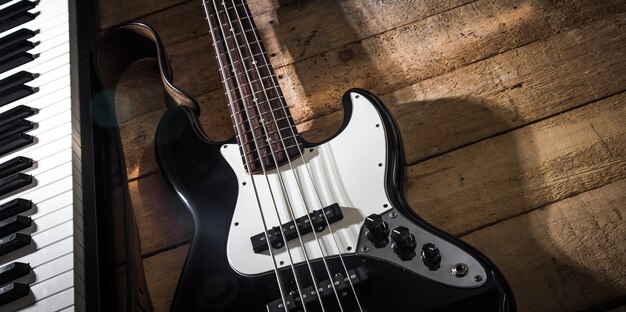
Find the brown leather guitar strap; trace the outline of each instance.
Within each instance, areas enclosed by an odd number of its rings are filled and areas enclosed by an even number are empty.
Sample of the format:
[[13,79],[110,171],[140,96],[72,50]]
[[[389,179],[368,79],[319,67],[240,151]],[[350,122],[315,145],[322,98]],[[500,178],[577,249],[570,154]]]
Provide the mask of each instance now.
[[[101,86],[108,91],[114,91],[118,80],[123,71],[131,64],[142,59],[154,59],[158,64],[160,74],[166,97],[166,104],[169,108],[181,105],[187,107],[198,115],[200,110],[197,102],[173,84],[171,69],[168,65],[164,47],[157,34],[150,26],[139,23],[131,23],[119,26],[109,31],[101,38],[96,51],[96,68],[100,78]],[[121,184],[123,196],[121,208],[113,207],[113,215],[119,215],[118,223],[123,223],[125,241],[124,246],[126,257],[126,291],[118,291],[119,301],[125,301],[125,311],[149,311],[153,310],[144,275],[139,233],[128,191],[124,156],[118,129],[114,128],[114,144],[110,147],[111,153],[116,153],[119,161]],[[114,107],[113,96],[108,95],[109,106]],[[121,246],[117,246],[118,253]]]
[[197,114],[199,114],[199,107],[196,101],[173,84],[171,68],[168,64],[165,49],[157,33],[150,26],[140,23],[129,23],[117,27],[107,32],[100,41],[96,54],[97,60],[97,64],[103,87],[109,90],[114,90],[118,79],[125,68],[131,64],[141,59],[151,58],[157,61],[163,86],[165,91],[168,107],[179,105],[188,107]]

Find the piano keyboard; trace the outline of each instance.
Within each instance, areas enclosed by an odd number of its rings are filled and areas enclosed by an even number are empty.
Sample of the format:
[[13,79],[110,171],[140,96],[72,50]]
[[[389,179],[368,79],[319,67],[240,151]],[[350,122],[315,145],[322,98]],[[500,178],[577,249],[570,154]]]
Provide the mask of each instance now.
[[81,144],[78,105],[72,96],[74,91],[71,77],[70,10],[67,0],[0,0],[0,300],[0,311],[85,311],[85,305],[82,210]]

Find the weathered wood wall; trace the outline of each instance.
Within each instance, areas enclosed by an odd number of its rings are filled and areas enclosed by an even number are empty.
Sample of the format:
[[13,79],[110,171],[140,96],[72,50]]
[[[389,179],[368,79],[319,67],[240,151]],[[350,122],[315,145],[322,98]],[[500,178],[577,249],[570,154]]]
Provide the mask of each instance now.
[[[570,0],[433,0],[415,1],[333,0],[248,0],[300,132],[309,140],[318,141],[337,131],[342,116],[339,99],[348,87],[366,88],[379,95],[391,110],[401,130],[406,158],[406,194],[414,210],[429,222],[471,243],[494,261],[508,278],[521,311],[623,310],[626,293],[626,107],[626,1]],[[141,233],[145,269],[152,298],[158,311],[167,311],[193,230],[190,216],[165,185],[154,160],[152,140],[158,119],[164,110],[154,63],[142,62],[130,67],[121,81],[117,100],[132,195]],[[149,23],[159,31],[168,48],[177,84],[201,101],[203,126],[208,136],[219,141],[233,135],[199,0],[104,0],[99,2],[103,30],[123,21],[137,20]]]

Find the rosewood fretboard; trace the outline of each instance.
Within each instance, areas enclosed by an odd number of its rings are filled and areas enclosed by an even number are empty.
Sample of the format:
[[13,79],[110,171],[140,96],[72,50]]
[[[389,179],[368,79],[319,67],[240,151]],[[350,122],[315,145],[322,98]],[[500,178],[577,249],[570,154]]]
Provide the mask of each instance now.
[[258,172],[276,167],[299,155],[301,150],[301,140],[289,112],[270,62],[247,5],[243,0],[204,1],[204,6],[212,37],[224,88],[229,102],[229,107],[235,132],[243,157],[243,161],[248,172]]

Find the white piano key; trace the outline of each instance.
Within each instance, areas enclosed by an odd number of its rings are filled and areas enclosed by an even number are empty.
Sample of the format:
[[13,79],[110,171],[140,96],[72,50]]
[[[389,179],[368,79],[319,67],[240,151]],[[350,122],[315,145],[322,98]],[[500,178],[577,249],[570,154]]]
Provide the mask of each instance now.
[[31,238],[36,248],[41,249],[54,243],[68,236],[71,236],[73,232],[73,224],[70,220],[69,222],[62,223],[47,230],[41,232],[37,232],[32,234]]
[[0,112],[7,111],[19,105],[25,105],[34,108],[40,109],[64,99],[69,98],[71,94],[70,87],[70,81],[69,76],[63,76],[51,82],[41,86],[38,92],[14,102],[0,107]]
[[69,307],[59,311],[60,312],[74,312],[76,311],[74,306],[71,306]]
[[65,76],[70,76],[70,68],[66,58],[58,58],[46,63],[46,68],[44,71],[40,71],[36,72],[40,76],[25,84],[32,87],[36,87],[41,88],[41,87]]
[[[56,153],[36,158],[39,160],[34,160],[33,167],[22,171],[23,173],[28,174],[35,178],[38,187],[43,185],[40,183],[46,183],[49,179],[50,173],[46,172],[54,170],[59,170],[58,167],[65,165],[61,170],[66,169],[71,160],[71,150],[67,148]],[[16,195],[25,194],[29,193],[25,191],[16,194]],[[37,188],[35,187],[33,190]]]
[[72,305],[74,301],[73,276],[73,271],[68,271],[49,280],[44,284],[32,285],[31,290],[37,302],[33,305],[27,307],[20,311],[36,312],[34,311],[57,311]]
[[0,158],[0,163],[7,161],[18,155],[32,155],[32,151],[39,150],[37,153],[46,154],[45,149],[49,148],[49,144],[58,140],[58,139],[65,138],[71,141],[71,139],[67,136],[71,135],[71,125],[68,123],[53,128],[47,129],[47,131],[36,134],[37,142],[7,154]]
[[[23,198],[28,199],[36,203],[44,200],[68,190],[72,188],[72,177],[68,171],[62,172],[72,165],[68,163],[43,173],[39,177],[35,177],[36,181],[36,187],[26,189],[21,192],[15,193],[11,193],[11,195],[3,198],[1,202],[9,201],[16,198]],[[41,192],[44,188],[46,193]]]
[[[46,231],[65,222],[72,221],[73,214],[73,210],[71,204],[48,214],[42,216],[33,221],[36,232],[32,235],[42,232]],[[23,233],[29,233],[26,228]]]
[[[29,11],[32,13],[39,12],[39,15],[33,20],[18,26],[20,28],[36,29],[38,25],[44,24],[49,21],[61,15],[68,15],[68,10],[67,1],[41,1],[35,8]],[[10,34],[13,30],[13,28],[2,33],[0,33],[0,38],[6,34]],[[8,3],[1,7],[0,9],[7,7],[13,4],[19,2],[17,1]]]
[[[37,123],[38,127],[28,132],[31,135],[37,137],[40,135],[64,125],[70,124],[71,119],[71,115],[68,109],[67,111],[58,114],[45,119]],[[64,129],[61,131],[68,131],[63,134],[71,134],[71,125],[69,129]]]
[[41,217],[47,215],[65,207],[73,203],[71,189],[66,191],[58,194],[46,194],[52,196],[45,199],[39,202],[34,202],[35,208],[31,212],[25,215],[30,215],[33,220],[36,221]]
[[54,48],[64,44],[69,41],[68,33],[67,32],[68,28],[67,24],[61,24],[56,27],[42,31],[31,39],[30,40],[38,43],[34,48],[28,51],[29,53],[34,54],[38,54],[42,55],[46,53]]
[[19,71],[24,70],[32,72],[34,71],[33,69],[65,53],[69,52],[69,38],[67,35],[67,31],[63,31],[64,29],[60,28],[57,32],[53,33],[39,34],[30,39],[33,42],[38,42],[38,44],[27,52],[33,55],[38,55],[38,57],[31,61],[22,65],[16,67],[0,74],[1,79],[10,76]]
[[[71,142],[65,138],[61,138],[52,142],[48,142],[47,147],[45,153],[40,152],[36,151],[38,150],[21,153],[19,153],[20,156],[27,157],[34,160],[33,168],[38,166],[37,162],[42,161],[46,158],[59,152],[63,150],[70,149],[71,147]],[[22,172],[28,173],[35,168],[31,169],[26,169]],[[7,160],[13,157],[8,157]]]
[[[34,274],[34,281],[31,282],[31,287],[37,284],[44,283],[48,280],[61,273],[69,271],[73,269],[73,255],[69,253],[65,255],[43,264],[37,267],[33,267],[32,270]],[[20,280],[27,281],[26,279],[22,279]]]
[[25,308],[19,311],[30,312],[41,312],[58,311],[64,309],[73,305],[74,299],[74,288],[69,288],[58,293],[52,296],[41,299],[34,304]]
[[[57,241],[55,243],[39,247],[32,243],[31,245],[2,256],[0,256],[0,263],[4,265],[14,261],[30,263],[31,267],[35,267],[67,254],[73,253],[73,244],[72,233],[59,233],[52,230],[47,231],[59,236]],[[38,249],[31,250],[36,247]]]
[[35,114],[31,116],[26,118],[28,120],[36,123],[40,123],[45,120],[49,118],[53,118],[59,114],[64,113],[70,114],[68,104],[70,100],[69,98],[65,98],[60,101],[51,104],[41,109]]
[[65,39],[65,42],[54,46],[50,46],[46,51],[33,60],[20,66],[18,66],[1,74],[0,75],[0,79],[3,79],[12,75],[20,71],[36,72],[41,66],[45,66],[44,64],[58,57],[67,57],[69,62],[69,41]]

